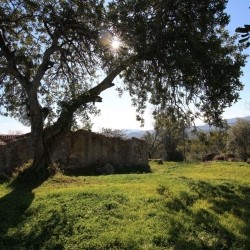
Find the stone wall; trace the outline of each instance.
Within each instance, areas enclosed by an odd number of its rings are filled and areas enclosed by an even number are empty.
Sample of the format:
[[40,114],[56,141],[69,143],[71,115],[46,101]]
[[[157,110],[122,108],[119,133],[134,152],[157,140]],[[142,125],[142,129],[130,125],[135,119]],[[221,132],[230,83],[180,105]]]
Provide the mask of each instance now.
[[15,168],[19,166],[33,158],[32,148],[31,143],[31,141],[29,137],[25,137],[20,139],[15,139],[9,142],[4,145],[0,145],[0,172],[8,173],[12,172]]
[[[104,168],[108,164],[117,169],[117,167],[130,168],[144,166],[148,166],[147,146],[145,142],[136,138],[133,138],[129,140],[123,140],[119,138],[109,138],[102,135],[83,130],[80,130],[76,132],[71,132],[53,142],[54,147],[49,149],[50,155],[53,162],[59,163],[62,168],[67,171],[76,169],[81,170],[91,170],[93,167],[93,174],[97,169],[95,168]],[[8,143],[5,145],[0,146],[0,171],[11,172],[16,167],[21,165],[33,157],[31,143],[29,137],[17,139]]]

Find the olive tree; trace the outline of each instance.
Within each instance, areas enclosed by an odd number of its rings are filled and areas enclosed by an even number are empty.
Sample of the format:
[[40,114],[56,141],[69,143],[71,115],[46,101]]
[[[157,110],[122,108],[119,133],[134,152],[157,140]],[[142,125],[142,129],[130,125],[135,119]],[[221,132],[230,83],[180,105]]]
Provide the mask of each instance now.
[[176,107],[180,113],[186,113],[188,105],[194,105],[200,113],[189,112],[189,116],[203,115],[208,122],[218,122],[223,110],[238,100],[240,91],[243,86],[239,79],[242,73],[241,68],[245,62],[239,47],[235,45],[234,40],[225,29],[230,17],[225,12],[227,0],[190,0],[184,1],[162,0],[113,0],[107,4],[102,0],[40,0],[1,0],[0,5],[0,101],[1,113],[30,123],[34,154],[33,170],[35,178],[42,178],[48,175],[47,167],[50,163],[49,152],[55,138],[70,130],[77,116],[87,120],[88,113],[96,113],[95,102],[101,102],[100,93],[114,86],[113,80],[119,75],[123,84],[118,91],[129,91],[138,112],[137,120],[142,120],[142,115],[147,101],[166,109]]

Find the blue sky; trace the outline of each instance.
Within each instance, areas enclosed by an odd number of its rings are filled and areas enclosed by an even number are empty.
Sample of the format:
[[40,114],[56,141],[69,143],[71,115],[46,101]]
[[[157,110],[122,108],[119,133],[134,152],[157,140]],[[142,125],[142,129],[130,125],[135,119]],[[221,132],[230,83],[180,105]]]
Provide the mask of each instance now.
[[[94,123],[93,131],[96,131],[103,127],[121,129],[152,129],[153,127],[153,120],[151,116],[152,111],[150,107],[145,111],[145,126],[141,128],[140,123],[135,120],[136,115],[135,108],[131,106],[130,96],[126,93],[124,93],[123,97],[119,98],[117,93],[113,89],[109,89],[102,93],[103,102],[97,106],[102,110],[102,114],[98,117],[91,119]],[[226,110],[223,116],[225,119],[229,118],[249,116],[250,114],[250,57],[247,64],[243,70],[244,74],[241,79],[245,86],[243,91],[240,94],[241,100]],[[231,15],[231,20],[228,28],[231,34],[233,34],[236,28],[245,24],[250,24],[250,0],[229,0],[227,7],[227,12]],[[25,133],[30,131],[30,128],[25,127],[16,121],[10,118],[0,116],[0,133],[3,134],[18,130]],[[119,85],[119,80],[115,80],[114,83]],[[249,53],[250,49],[245,52]]]

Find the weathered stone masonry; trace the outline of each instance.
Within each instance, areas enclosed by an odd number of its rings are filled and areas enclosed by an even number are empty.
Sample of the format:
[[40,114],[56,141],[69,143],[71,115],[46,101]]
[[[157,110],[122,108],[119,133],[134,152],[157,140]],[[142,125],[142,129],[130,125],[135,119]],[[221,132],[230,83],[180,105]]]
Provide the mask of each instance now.
[[[59,163],[62,168],[66,170],[77,169],[89,169],[92,167],[103,167],[107,164],[126,168],[127,167],[148,166],[147,147],[145,142],[136,138],[133,138],[129,140],[123,140],[119,138],[109,138],[99,134],[83,130],[80,130],[76,132],[70,132],[53,143],[54,147],[49,149],[50,155],[53,162]],[[16,139],[7,143],[6,145],[0,145],[0,172],[10,172],[27,161],[33,158],[32,152],[31,141],[29,137],[23,137],[25,138]]]

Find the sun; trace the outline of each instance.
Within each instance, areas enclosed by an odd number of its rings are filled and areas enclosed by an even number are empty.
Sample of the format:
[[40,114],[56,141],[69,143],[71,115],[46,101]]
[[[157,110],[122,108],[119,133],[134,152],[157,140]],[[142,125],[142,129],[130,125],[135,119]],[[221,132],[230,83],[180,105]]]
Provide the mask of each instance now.
[[119,38],[115,36],[115,37],[112,38],[111,42],[111,46],[112,50],[117,51],[121,48],[122,44],[122,43]]
[[112,32],[104,30],[99,33],[100,44],[111,53],[116,56],[122,53],[126,50],[126,46],[119,36],[113,34]]

